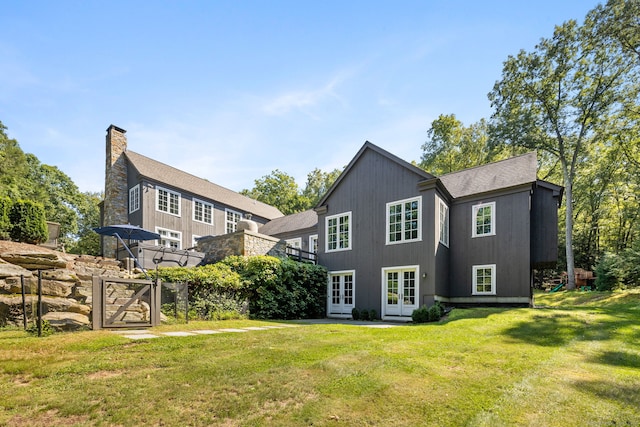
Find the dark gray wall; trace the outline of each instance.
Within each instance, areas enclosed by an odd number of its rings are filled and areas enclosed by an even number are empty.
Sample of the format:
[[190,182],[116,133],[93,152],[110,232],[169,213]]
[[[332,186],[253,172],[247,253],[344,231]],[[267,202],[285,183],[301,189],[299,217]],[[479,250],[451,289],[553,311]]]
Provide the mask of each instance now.
[[[381,313],[382,268],[412,265],[420,265],[419,296],[434,293],[435,275],[429,272],[435,265],[433,260],[435,251],[434,238],[434,208],[435,190],[418,191],[417,183],[424,178],[395,162],[372,150],[366,150],[339,184],[333,191],[326,203],[327,213],[320,212],[318,217],[319,255],[319,264],[326,266],[329,271],[356,270],[355,304],[358,309],[375,309]],[[422,241],[390,245],[386,245],[386,203],[417,196],[422,196]],[[325,253],[325,218],[332,215],[352,211],[352,250]],[[428,273],[426,278],[421,277],[423,273]]]
[[[451,252],[450,273],[451,282],[449,297],[466,297],[472,295],[472,265],[496,264],[496,297],[521,297],[529,295],[530,285],[530,186],[513,193],[490,196],[453,203],[450,214],[450,242]],[[492,236],[472,238],[472,206],[481,203],[495,202],[496,206],[496,235]]]
[[533,268],[554,268],[557,262],[558,256],[558,196],[554,197],[554,193],[552,189],[536,185],[532,199],[532,210],[531,214],[532,218],[531,241],[531,260]]
[[[229,208],[243,215],[247,212],[228,205],[220,201],[215,201],[185,192],[169,184],[150,182],[141,178],[135,168],[129,166],[128,173],[128,183],[130,188],[140,183],[141,209],[129,215],[129,223],[153,231],[158,227],[182,232],[182,249],[192,247],[192,236],[222,235],[226,233],[225,216],[225,209]],[[158,186],[180,193],[181,199],[181,213],[179,217],[156,210],[156,190]],[[193,220],[193,198],[213,204],[213,225],[198,222]],[[253,215],[251,219],[260,225],[269,221],[259,216]]]

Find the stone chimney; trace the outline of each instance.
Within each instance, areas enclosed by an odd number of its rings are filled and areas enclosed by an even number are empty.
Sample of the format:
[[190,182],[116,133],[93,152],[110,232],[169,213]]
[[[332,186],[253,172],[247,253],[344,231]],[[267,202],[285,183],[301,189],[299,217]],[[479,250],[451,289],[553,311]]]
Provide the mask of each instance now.
[[[110,125],[106,132],[106,160],[104,201],[102,225],[128,224],[128,190],[127,167],[124,156],[127,146],[126,130]],[[116,241],[115,237],[103,237],[103,255],[107,257],[115,257]]]

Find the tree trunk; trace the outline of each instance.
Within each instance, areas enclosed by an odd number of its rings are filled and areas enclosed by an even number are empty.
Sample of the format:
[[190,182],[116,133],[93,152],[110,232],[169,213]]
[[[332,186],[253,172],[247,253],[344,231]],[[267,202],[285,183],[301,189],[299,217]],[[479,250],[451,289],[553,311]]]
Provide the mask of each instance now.
[[576,288],[575,277],[575,264],[573,246],[573,213],[572,180],[565,168],[565,190],[566,204],[565,227],[566,256],[567,268],[567,279],[566,290],[573,290]]

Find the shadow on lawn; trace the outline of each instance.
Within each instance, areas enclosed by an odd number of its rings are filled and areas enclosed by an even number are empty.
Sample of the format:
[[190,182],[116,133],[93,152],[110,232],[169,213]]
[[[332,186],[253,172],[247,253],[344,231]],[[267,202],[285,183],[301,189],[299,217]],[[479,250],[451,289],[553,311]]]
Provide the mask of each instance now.
[[635,384],[629,385],[624,385],[619,382],[611,381],[578,381],[572,385],[578,390],[582,392],[588,392],[598,399],[605,399],[617,403],[622,403],[634,407],[638,407],[640,404],[640,390]]
[[519,322],[505,331],[506,335],[518,340],[544,346],[555,346],[562,345],[572,340],[591,341],[607,340],[622,334],[623,330],[635,329],[629,336],[621,339],[631,340],[640,338],[640,329],[635,328],[638,323],[637,316],[632,313],[611,309],[574,308],[561,310],[547,309],[535,316],[530,320]]
[[607,351],[602,353],[598,356],[591,359],[592,362],[611,365],[613,366],[626,367],[640,369],[640,356],[636,354],[623,351]]

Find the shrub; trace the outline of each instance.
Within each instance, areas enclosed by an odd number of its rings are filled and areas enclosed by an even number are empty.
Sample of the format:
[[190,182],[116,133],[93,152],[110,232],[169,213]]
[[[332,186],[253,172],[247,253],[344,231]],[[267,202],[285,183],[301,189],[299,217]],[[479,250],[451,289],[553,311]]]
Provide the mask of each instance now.
[[377,320],[377,313],[375,309],[371,309],[369,312],[369,319],[372,320]]
[[231,256],[220,262],[239,274],[246,285],[245,296],[249,303],[249,312],[251,317],[271,319],[287,319],[321,317],[325,312],[327,273],[325,268],[320,266],[267,256],[255,256],[249,257]]
[[[55,331],[53,327],[50,324],[48,320],[43,319],[42,321],[41,328],[41,336],[47,336],[52,335]],[[29,333],[37,336],[38,332],[38,330],[37,321],[35,322],[30,324],[26,330]]]
[[431,322],[440,320],[444,313],[444,309],[437,300],[434,305],[428,307],[424,305],[413,311],[412,316],[412,320],[416,323],[420,323]]
[[13,204],[10,198],[6,197],[0,197],[0,240],[6,240],[10,239],[10,234],[12,226],[10,221],[9,216],[10,211]]
[[10,233],[10,237],[15,241],[33,244],[41,243],[46,241],[48,237],[48,231],[45,216],[44,208],[41,204],[27,200],[19,200],[12,205],[9,214],[9,219],[12,225]]
[[429,321],[429,311],[428,306],[424,305],[416,309],[412,312],[412,319],[414,323],[424,323],[428,321]]
[[437,302],[429,308],[428,313],[428,320],[431,321],[439,321],[443,314],[443,310],[439,302],[435,301]]
[[356,308],[354,307],[352,310],[352,319],[355,320],[359,320],[360,318],[360,311]]
[[[222,264],[212,264],[204,266],[192,267],[167,267],[158,269],[158,277],[163,281],[176,283],[185,282],[189,284],[189,305],[190,317],[194,316],[204,320],[218,320],[222,317],[227,318],[242,318],[245,305],[244,289],[245,285],[239,274],[233,271],[229,266]],[[174,309],[173,304],[167,304],[163,312],[169,316],[174,316]]]
[[596,289],[599,291],[609,291],[618,286],[618,279],[615,272],[616,260],[615,255],[609,254],[605,254],[600,260],[596,266],[595,271],[596,278],[595,283]]
[[361,310],[360,315],[360,319],[364,321],[368,321],[369,319],[369,311],[365,309],[366,310]]

